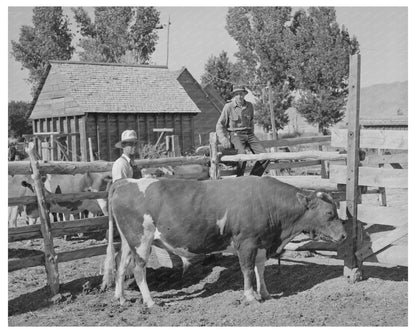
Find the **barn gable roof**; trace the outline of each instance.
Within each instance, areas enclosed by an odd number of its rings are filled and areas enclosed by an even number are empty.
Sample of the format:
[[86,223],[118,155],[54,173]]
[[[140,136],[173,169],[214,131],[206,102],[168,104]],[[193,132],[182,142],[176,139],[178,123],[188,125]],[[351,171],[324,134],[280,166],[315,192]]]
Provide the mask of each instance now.
[[122,64],[73,62],[59,61],[50,61],[50,68],[30,117],[31,119],[79,115],[87,113],[198,113],[201,112],[177,80],[177,72],[170,71],[164,66],[130,65]]

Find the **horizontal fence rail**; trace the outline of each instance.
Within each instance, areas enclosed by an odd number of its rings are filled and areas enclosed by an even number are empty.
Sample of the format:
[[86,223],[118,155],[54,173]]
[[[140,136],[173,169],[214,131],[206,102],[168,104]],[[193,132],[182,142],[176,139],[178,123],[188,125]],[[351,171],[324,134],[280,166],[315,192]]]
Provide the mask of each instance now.
[[[90,192],[68,193],[55,194],[53,193],[46,193],[45,198],[47,202],[70,202],[83,200],[90,199],[106,199],[108,196],[108,192],[104,191],[100,191],[98,192]],[[23,197],[8,198],[8,206],[24,205],[33,204],[37,203],[37,196],[21,196]]]
[[347,156],[346,154],[335,152],[311,151],[302,151],[300,152],[274,152],[270,153],[250,154],[242,154],[221,156],[219,161],[226,162],[253,161],[272,160],[299,160],[306,159],[329,160],[346,160]]
[[[383,168],[363,167],[359,167],[358,185],[363,186],[385,187],[388,188],[408,188],[408,169],[387,169]],[[346,184],[347,180],[347,167],[340,165],[330,165],[330,178],[332,182],[340,184]]]
[[[360,148],[388,149],[393,149],[408,150],[408,132],[401,130],[387,130],[365,129],[360,129]],[[333,129],[331,132],[331,146],[336,147],[347,147],[347,137],[348,133],[347,129]]]
[[326,135],[328,136],[319,136],[305,137],[293,138],[273,140],[261,140],[260,142],[263,146],[265,148],[279,147],[292,146],[303,144],[319,144],[323,145],[326,144],[330,144],[331,140],[331,135]]
[[[99,217],[74,220],[70,221],[62,222],[51,223],[51,232],[53,237],[60,237],[66,235],[71,235],[80,233],[97,232],[109,229],[108,228],[108,216],[103,216]],[[8,241],[11,242],[36,239],[42,238],[41,228],[41,224],[32,225],[8,229]]]
[[[42,174],[81,174],[89,172],[108,172],[112,170],[112,166],[114,162],[98,161],[92,162],[39,162],[39,172]],[[134,165],[140,168],[164,166],[168,165],[172,166],[194,164],[199,164],[203,165],[209,162],[209,157],[201,156],[191,156],[187,157],[178,157],[154,159],[142,160],[134,160]],[[24,174],[31,174],[32,172],[29,161],[19,161],[15,162],[9,162],[8,175]]]

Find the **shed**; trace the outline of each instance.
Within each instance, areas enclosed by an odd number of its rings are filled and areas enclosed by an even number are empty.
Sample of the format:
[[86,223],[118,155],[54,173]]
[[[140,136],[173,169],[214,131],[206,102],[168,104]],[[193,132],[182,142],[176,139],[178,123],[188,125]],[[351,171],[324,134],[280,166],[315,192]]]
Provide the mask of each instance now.
[[41,86],[30,117],[33,121],[33,132],[39,134],[43,133],[45,137],[50,133],[66,133],[68,138],[67,142],[70,160],[88,161],[88,141],[91,140],[91,147],[97,159],[112,161],[119,157],[120,152],[114,146],[125,129],[134,129],[138,134],[141,145],[149,143],[154,144],[157,140],[159,133],[153,131],[154,128],[173,128],[174,134],[179,136],[179,143],[182,151],[191,150],[195,145],[194,119],[201,111],[178,79],[178,73],[168,70],[166,66],[135,65],[108,63],[94,63],[63,61],[51,61]]

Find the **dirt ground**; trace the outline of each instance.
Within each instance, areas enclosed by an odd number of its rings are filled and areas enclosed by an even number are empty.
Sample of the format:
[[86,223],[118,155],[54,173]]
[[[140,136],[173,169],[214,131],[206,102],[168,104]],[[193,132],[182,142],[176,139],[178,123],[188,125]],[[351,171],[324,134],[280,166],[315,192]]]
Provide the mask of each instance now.
[[[318,255],[311,257],[293,254],[282,259],[280,269],[277,259],[269,259],[265,272],[265,279],[273,299],[262,303],[246,304],[243,300],[243,281],[237,258],[231,255],[223,256],[190,268],[183,277],[180,269],[148,269],[149,287],[158,306],[150,310],[144,307],[140,293],[134,282],[125,293],[129,301],[122,306],[113,299],[114,289],[101,293],[99,287],[101,281],[100,268],[105,256],[77,260],[60,264],[61,295],[52,299],[46,286],[46,274],[42,266],[9,273],[8,318],[9,326],[408,326],[408,267],[388,267],[373,263],[364,266],[364,281],[351,285],[343,276],[343,261]],[[66,242],[58,238],[55,243],[57,251],[69,247],[74,248],[94,242],[90,240]]]
[[[343,277],[343,261],[333,258],[332,253],[308,255],[301,253],[288,252],[283,259],[279,268],[277,259],[268,259],[265,272],[265,280],[273,299],[262,303],[246,304],[243,300],[243,280],[237,257],[230,255],[220,256],[191,267],[183,277],[180,269],[148,269],[148,281],[150,290],[158,306],[149,310],[144,307],[140,293],[135,283],[131,284],[126,293],[128,300],[122,307],[113,299],[114,288],[102,293],[98,290],[101,280],[100,268],[104,260],[104,256],[95,257],[59,264],[61,294],[51,299],[46,282],[45,269],[41,266],[8,273],[8,326],[408,326],[408,267],[382,265],[377,263],[366,263],[363,270],[364,280],[352,285]],[[105,244],[104,240],[80,238],[69,241],[58,238],[53,240],[56,253],[92,245]],[[9,257],[19,257],[42,249],[42,241],[34,240],[30,245],[25,242],[9,243]],[[407,192],[397,192],[393,204],[407,203]]]

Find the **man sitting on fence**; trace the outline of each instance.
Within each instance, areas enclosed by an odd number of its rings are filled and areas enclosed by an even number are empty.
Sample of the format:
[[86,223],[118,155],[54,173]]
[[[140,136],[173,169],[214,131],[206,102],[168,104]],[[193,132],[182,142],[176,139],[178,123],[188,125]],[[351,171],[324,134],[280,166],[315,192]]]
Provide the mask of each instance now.
[[134,177],[134,165],[133,158],[136,152],[137,144],[138,141],[136,132],[133,130],[125,130],[121,136],[121,141],[116,143],[115,147],[123,150],[121,157],[116,160],[113,165],[112,172],[112,181],[114,182],[119,179],[126,178],[141,178],[140,176]]
[[[224,148],[228,149],[232,144],[239,154],[246,154],[246,148],[249,148],[254,154],[261,153],[266,153],[265,149],[254,134],[254,114],[253,105],[244,98],[248,91],[243,87],[235,87],[232,92],[233,97],[231,101],[225,105],[216,126],[216,132],[220,142]],[[266,160],[267,161],[257,161],[251,171],[250,175],[262,176],[270,161]],[[237,176],[243,176],[246,162],[237,162]]]

